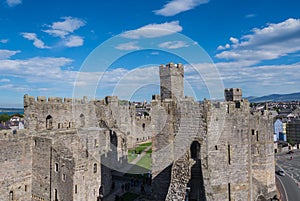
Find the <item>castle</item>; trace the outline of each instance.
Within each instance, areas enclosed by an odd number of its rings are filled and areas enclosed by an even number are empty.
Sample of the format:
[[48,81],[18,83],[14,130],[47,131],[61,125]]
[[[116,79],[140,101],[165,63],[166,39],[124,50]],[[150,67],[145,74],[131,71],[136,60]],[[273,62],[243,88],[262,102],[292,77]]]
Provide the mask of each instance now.
[[1,169],[0,200],[36,201],[71,200],[96,201],[99,194],[105,195],[109,193],[112,181],[111,169],[119,170],[125,162],[127,157],[127,149],[134,146],[137,141],[151,139],[153,143],[152,166],[152,175],[153,200],[183,200],[187,197],[191,200],[259,200],[263,198],[272,198],[276,193],[272,118],[267,112],[251,114],[248,100],[242,99],[242,89],[225,89],[225,102],[218,102],[206,100],[199,102],[184,96],[184,68],[182,64],[169,64],[159,66],[161,89],[161,95],[153,95],[149,116],[136,116],[136,109],[132,104],[119,101],[116,96],[109,96],[102,100],[74,99],[51,98],[24,96],[25,129],[13,134],[7,131],[0,132],[1,136],[0,144]]

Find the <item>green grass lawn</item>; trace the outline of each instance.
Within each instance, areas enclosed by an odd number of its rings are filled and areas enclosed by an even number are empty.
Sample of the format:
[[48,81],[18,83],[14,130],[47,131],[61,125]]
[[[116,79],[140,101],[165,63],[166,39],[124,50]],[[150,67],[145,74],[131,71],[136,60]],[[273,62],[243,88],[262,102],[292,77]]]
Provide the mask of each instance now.
[[[146,142],[148,143],[144,143],[140,144],[136,147],[134,149],[128,150],[128,156],[127,158],[129,163],[133,161],[138,155],[139,154],[140,154],[146,149],[151,146],[152,146],[152,142]],[[150,154],[152,153],[152,149],[149,150],[145,153]]]
[[136,165],[144,168],[150,170],[151,168],[151,163],[152,159],[151,158],[151,154],[147,154],[143,156],[136,164]]
[[[128,156],[127,158],[129,163],[130,163],[135,159],[138,157],[138,154],[136,153],[145,154],[142,158],[141,155],[139,159],[137,162],[128,172],[130,174],[143,174],[149,172],[151,169],[151,164],[152,160],[151,156],[152,154],[152,150],[151,145],[152,147],[152,142],[149,142],[138,145],[137,147],[133,149],[128,151]],[[150,149],[145,152],[145,148],[146,150],[147,148],[151,148]]]
[[148,143],[144,143],[140,144],[140,146],[144,146],[149,147],[147,146],[152,146],[152,142],[146,142]]
[[128,163],[130,163],[138,156],[136,154],[130,153],[128,151],[128,156],[127,157]]

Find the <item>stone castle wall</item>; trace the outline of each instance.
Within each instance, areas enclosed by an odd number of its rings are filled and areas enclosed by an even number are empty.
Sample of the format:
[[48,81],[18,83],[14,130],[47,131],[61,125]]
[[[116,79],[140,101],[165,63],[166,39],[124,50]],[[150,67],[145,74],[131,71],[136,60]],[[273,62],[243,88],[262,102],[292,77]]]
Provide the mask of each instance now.
[[242,99],[241,89],[225,89],[225,102],[214,102],[210,101],[198,102],[189,97],[184,97],[183,88],[183,78],[184,70],[182,64],[171,64],[160,66],[161,94],[152,96],[150,116],[136,116],[136,107],[129,103],[122,105],[116,96],[107,96],[103,100],[73,99],[52,98],[24,96],[25,130],[19,131],[15,134],[8,132],[0,132],[1,158],[2,165],[0,169],[1,179],[0,200],[7,200],[11,197],[16,200],[96,200],[101,185],[106,195],[109,191],[111,186],[111,168],[119,169],[127,157],[127,149],[133,147],[136,143],[152,138],[152,171],[154,200],[185,200],[186,196],[193,200],[254,200],[261,195],[267,198],[273,197],[275,190],[275,186],[272,120],[267,113],[251,114],[248,100]]
[[31,149],[32,144],[32,140],[30,136],[21,137],[17,135],[10,132],[5,131],[1,131],[0,134],[3,138],[0,139],[0,162],[1,166],[0,171],[0,200],[6,201],[7,200],[17,199],[20,201],[26,201],[31,200],[32,180],[32,174],[33,176],[32,167],[32,159],[33,157]]
[[[249,101],[242,99],[242,89],[225,89],[226,102],[214,102],[206,101],[202,104],[197,103],[193,100],[180,96],[175,98],[170,96],[168,90],[161,90],[161,96],[154,96],[152,103],[152,121],[155,125],[155,134],[153,138],[153,190],[156,200],[184,200],[187,196],[191,199],[212,200],[255,200],[260,195],[270,199],[275,193],[275,178],[273,144],[271,140],[272,132],[272,119],[267,115],[256,115],[250,113]],[[165,68],[161,75],[161,86],[167,86],[171,89],[177,89],[183,86],[171,81],[171,77],[175,75],[178,79],[182,79],[181,70],[167,65],[170,69],[169,75]],[[252,131],[259,133],[258,140],[254,139]],[[177,74],[171,71],[178,70]],[[169,187],[167,191],[165,186]],[[160,97],[168,97],[160,99]]]
[[[247,100],[240,100],[237,105],[236,101],[219,102],[215,103],[206,100],[203,104],[198,104],[194,103],[194,108],[192,102],[185,104],[178,102],[177,105],[181,104],[181,115],[175,115],[176,119],[169,119],[164,131],[155,136],[153,143],[153,151],[154,191],[157,200],[184,200],[187,195],[192,199],[197,199],[195,192],[195,187],[201,199],[212,200],[237,200],[241,198],[248,200],[255,200],[260,194],[270,199],[276,193],[275,184],[274,156],[273,152],[272,131],[272,119],[266,114],[250,114],[249,103]],[[191,147],[194,140],[200,144],[199,159],[193,159]],[[202,163],[199,168],[201,172],[193,172],[193,167],[198,162]],[[161,153],[160,150],[169,145],[168,154]],[[162,190],[161,185],[169,186],[168,190]],[[194,177],[201,180],[196,186]],[[169,142],[168,144],[154,143],[157,141]],[[197,185],[202,185],[203,189],[197,189]],[[259,138],[256,137],[257,130],[260,133]],[[170,137],[172,132],[174,132],[174,137]],[[168,133],[170,126],[172,131]],[[187,189],[189,189],[189,194],[186,193]],[[155,171],[155,166],[157,169],[157,174]],[[180,122],[179,126],[176,122]],[[254,136],[252,133],[254,129]]]

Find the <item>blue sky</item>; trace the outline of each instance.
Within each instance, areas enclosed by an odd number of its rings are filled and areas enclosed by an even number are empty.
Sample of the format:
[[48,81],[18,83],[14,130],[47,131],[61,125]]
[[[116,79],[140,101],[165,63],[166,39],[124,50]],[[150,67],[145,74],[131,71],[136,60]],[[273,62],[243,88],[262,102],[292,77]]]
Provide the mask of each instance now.
[[102,98],[108,95],[117,95],[122,99],[139,100],[150,99],[152,94],[159,93],[158,65],[172,62],[185,64],[185,80],[186,94],[200,100],[204,98],[220,98],[224,87],[241,87],[245,96],[258,96],[276,93],[300,92],[300,3],[296,0],[225,0],[170,0],[166,1],[140,0],[113,0],[109,1],[91,0],[80,1],[32,0],[0,0],[0,107],[22,107],[23,94],[39,96],[79,97],[85,94],[91,98]]

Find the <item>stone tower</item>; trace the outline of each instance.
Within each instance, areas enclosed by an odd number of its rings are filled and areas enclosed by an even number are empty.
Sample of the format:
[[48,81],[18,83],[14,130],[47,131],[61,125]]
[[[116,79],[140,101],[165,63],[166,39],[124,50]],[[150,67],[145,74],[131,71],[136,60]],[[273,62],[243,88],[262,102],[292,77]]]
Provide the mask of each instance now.
[[184,83],[183,79],[184,75],[184,69],[183,65],[179,63],[179,64],[170,63],[166,65],[160,65],[159,69],[160,77],[160,83],[161,87],[160,89],[161,97],[162,101],[166,99],[182,99],[184,96]]
[[240,88],[232,88],[228,89],[225,89],[224,93],[225,97],[225,100],[228,101],[238,101],[242,100],[242,89]]

